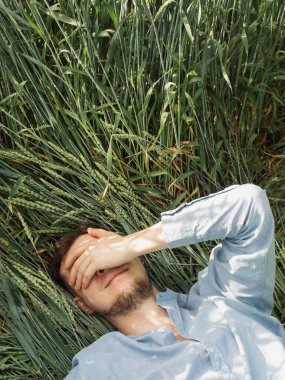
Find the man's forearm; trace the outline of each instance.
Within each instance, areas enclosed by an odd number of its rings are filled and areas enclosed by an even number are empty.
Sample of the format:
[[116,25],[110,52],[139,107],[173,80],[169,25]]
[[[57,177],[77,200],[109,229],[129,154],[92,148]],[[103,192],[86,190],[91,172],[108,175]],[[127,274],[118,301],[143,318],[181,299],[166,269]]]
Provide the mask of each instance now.
[[196,243],[201,241],[219,239],[223,239],[230,235],[235,238],[241,229],[248,223],[251,229],[254,223],[259,224],[259,210],[254,218],[254,210],[261,201],[263,209],[260,212],[271,212],[264,200],[265,195],[264,191],[254,185],[234,185],[214,194],[199,199],[187,204],[183,204],[174,210],[161,213],[162,219],[159,223],[145,229],[123,237],[118,246],[121,253],[126,252],[129,257],[134,258],[146,254],[168,248],[174,248]]
[[123,245],[130,251],[134,258],[142,255],[161,250],[167,248],[167,243],[163,235],[163,231],[161,222],[145,229],[126,236],[125,235]]

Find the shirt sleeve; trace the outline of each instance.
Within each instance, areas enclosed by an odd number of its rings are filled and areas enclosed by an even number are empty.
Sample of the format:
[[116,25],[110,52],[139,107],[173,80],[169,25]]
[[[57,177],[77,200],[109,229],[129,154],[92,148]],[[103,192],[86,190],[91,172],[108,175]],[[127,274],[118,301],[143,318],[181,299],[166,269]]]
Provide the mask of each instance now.
[[205,241],[217,239],[221,241],[211,252],[208,265],[198,276],[198,286],[200,295],[204,297],[217,296],[229,297],[251,305],[263,312],[271,314],[273,304],[273,293],[275,277],[274,230],[274,221],[267,196],[265,190],[253,184],[232,185],[221,191],[181,205],[175,209],[161,214],[161,219],[164,237],[170,249]]

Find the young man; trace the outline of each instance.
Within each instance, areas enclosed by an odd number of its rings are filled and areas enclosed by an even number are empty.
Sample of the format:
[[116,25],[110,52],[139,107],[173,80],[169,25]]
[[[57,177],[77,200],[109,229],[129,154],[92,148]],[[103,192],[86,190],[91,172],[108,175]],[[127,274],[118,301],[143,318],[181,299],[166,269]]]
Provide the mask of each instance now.
[[[285,334],[281,323],[271,316],[275,273],[274,240],[274,221],[265,191],[252,184],[231,186],[221,191],[179,206],[174,210],[162,213],[160,222],[144,230],[125,236],[98,229],[91,229],[63,245],[59,256],[58,278],[74,295],[79,306],[88,313],[97,313],[102,315],[114,325],[117,331],[108,333],[73,357],[72,368],[66,380],[95,379],[196,379],[285,380]],[[160,293],[151,282],[139,256],[167,248],[174,248],[209,240],[221,240],[211,252],[207,268],[200,272],[196,283],[187,294],[177,293],[169,289]]]

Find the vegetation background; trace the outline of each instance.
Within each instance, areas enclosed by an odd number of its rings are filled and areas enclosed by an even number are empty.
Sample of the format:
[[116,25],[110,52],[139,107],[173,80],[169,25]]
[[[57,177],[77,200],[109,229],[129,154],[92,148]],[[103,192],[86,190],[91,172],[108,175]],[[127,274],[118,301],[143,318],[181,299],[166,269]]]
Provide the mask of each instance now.
[[[274,314],[285,324],[285,215],[283,210],[285,198],[285,149],[284,110],[285,88],[284,0],[262,0],[122,1],[118,0],[22,1],[0,1],[0,217],[1,221],[0,296],[0,379],[62,379],[70,369],[72,355],[112,328],[105,321],[86,315],[74,306],[71,297],[52,283],[46,272],[46,262],[60,236],[84,221],[99,222],[120,233],[127,234],[158,222],[161,212],[233,184],[253,182],[267,191],[276,222],[276,246],[277,264]],[[158,288],[165,286],[186,293],[208,260],[209,252],[216,242],[208,242],[171,251],[160,252],[144,259]]]

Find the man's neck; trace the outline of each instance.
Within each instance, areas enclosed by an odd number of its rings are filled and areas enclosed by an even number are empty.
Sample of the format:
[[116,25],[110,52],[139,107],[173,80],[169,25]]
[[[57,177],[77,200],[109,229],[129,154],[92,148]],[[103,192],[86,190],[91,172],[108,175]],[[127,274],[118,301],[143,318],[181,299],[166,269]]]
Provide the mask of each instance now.
[[152,296],[146,300],[135,310],[126,315],[107,318],[117,329],[119,331],[126,335],[142,334],[164,326],[168,326],[172,325],[171,319],[168,315],[167,311],[156,303],[156,295],[158,291],[155,287]]

